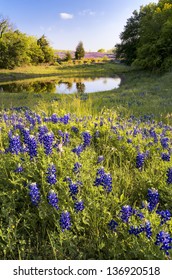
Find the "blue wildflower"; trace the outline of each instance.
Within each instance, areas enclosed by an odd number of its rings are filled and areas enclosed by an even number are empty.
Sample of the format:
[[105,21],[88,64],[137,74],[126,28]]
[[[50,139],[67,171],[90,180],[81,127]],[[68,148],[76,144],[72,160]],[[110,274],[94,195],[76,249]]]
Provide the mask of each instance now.
[[78,184],[77,183],[73,183],[71,180],[69,183],[69,187],[70,195],[71,195],[73,199],[75,199],[75,195],[77,194],[79,190],[78,189]]
[[58,198],[56,193],[52,190],[48,193],[47,200],[48,198],[48,203],[56,209],[59,209],[58,202]]
[[117,228],[118,224],[113,218],[108,224],[110,230],[115,231],[116,231],[116,226]]
[[133,214],[133,210],[131,206],[130,205],[126,205],[124,206],[123,206],[120,212],[121,213],[121,217],[120,215],[122,221],[126,223],[128,223],[130,216],[134,215]]
[[170,161],[170,155],[166,153],[162,153],[161,155],[161,159],[164,161]]
[[57,123],[59,120],[59,119],[55,113],[51,116],[51,120],[53,123]]
[[73,170],[73,172],[77,174],[78,173],[80,172],[80,169],[82,166],[83,165],[78,162],[77,161],[74,165]]
[[46,155],[50,155],[52,152],[54,138],[54,134],[50,132],[48,133],[46,133],[43,137],[43,142],[45,153]]
[[66,230],[70,230],[71,226],[71,220],[70,213],[66,211],[67,212],[62,212],[61,216],[60,217],[60,226],[62,229],[62,231]]
[[136,157],[136,168],[142,168],[144,163],[145,158],[145,154],[143,153],[138,153]]
[[152,235],[152,231],[151,224],[148,220],[147,222],[146,220],[144,230],[146,234],[146,236],[149,240]]
[[23,168],[19,163],[17,167],[14,171],[15,173],[19,173],[23,172]]
[[83,132],[82,134],[84,142],[83,144],[84,148],[90,145],[91,141],[91,137],[92,138],[89,132]]
[[38,205],[40,201],[40,192],[38,188],[36,183],[33,183],[29,185],[29,190],[30,190],[29,194],[31,201],[33,205],[38,206]]
[[68,114],[64,115],[64,116],[60,118],[60,122],[64,124],[68,124],[68,123],[70,119],[70,116],[71,115]]
[[157,190],[153,188],[152,189],[148,189],[148,195],[147,193],[148,199],[148,210],[151,212],[154,210],[159,202],[159,195],[158,190]]
[[28,146],[28,152],[30,156],[31,160],[32,158],[37,156],[37,143],[36,139],[34,135],[30,135],[28,139],[27,148]]
[[163,138],[162,137],[160,141],[163,148],[166,149],[168,148],[168,145],[169,139],[166,137]]
[[71,130],[75,133],[77,133],[79,130],[77,127],[73,126],[72,125]]
[[98,156],[97,163],[101,163],[104,159],[104,156],[100,155],[102,156]]
[[161,210],[163,211],[159,211],[155,212],[159,215],[160,215],[161,221],[160,225],[163,225],[165,223],[167,223],[165,222],[171,219],[171,214],[169,210]]
[[172,184],[172,168],[169,168],[167,172],[167,178],[166,182],[169,184]]
[[94,183],[95,186],[99,186],[100,185],[104,187],[104,188],[107,192],[111,192],[112,190],[112,178],[110,174],[111,173],[105,173],[104,168],[101,168],[97,170],[96,179]]
[[142,225],[138,227],[136,226],[132,226],[134,225],[130,226],[129,230],[129,234],[135,234],[133,235],[137,236],[142,232],[144,231],[144,227]]
[[21,149],[21,145],[20,136],[18,135],[14,135],[14,136],[10,134],[9,135],[9,146],[8,151],[12,153],[13,154],[18,154],[20,153],[22,148]]
[[156,236],[156,240],[155,245],[159,245],[157,246],[161,245],[160,250],[164,250],[166,255],[170,255],[169,254],[168,250],[171,249],[172,249],[171,242],[172,244],[172,238],[171,238],[169,233],[162,231],[160,231]]
[[83,211],[84,207],[84,205],[83,201],[78,201],[77,203],[76,201],[74,207],[76,212]]
[[56,168],[54,164],[53,163],[49,165],[47,172],[47,182],[51,185],[55,184],[57,182],[56,173]]
[[77,148],[72,149],[72,152],[76,153],[79,157],[81,153],[84,149],[84,146],[82,144],[76,147]]
[[48,133],[48,128],[44,125],[40,126],[38,128],[38,138],[40,143],[42,144],[43,142],[43,138],[46,133]]

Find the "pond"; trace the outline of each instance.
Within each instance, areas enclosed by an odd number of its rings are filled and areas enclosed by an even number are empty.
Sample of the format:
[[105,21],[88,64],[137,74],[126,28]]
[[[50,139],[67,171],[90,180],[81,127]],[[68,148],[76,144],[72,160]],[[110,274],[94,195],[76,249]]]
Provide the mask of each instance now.
[[82,93],[86,93],[106,91],[114,89],[119,87],[121,80],[119,77],[109,78],[111,77],[102,77],[100,78],[75,78],[54,79],[54,78],[34,80],[26,80],[15,82],[11,82],[4,84],[4,83],[0,85],[0,92],[15,92],[44,93],[54,93],[65,94]]

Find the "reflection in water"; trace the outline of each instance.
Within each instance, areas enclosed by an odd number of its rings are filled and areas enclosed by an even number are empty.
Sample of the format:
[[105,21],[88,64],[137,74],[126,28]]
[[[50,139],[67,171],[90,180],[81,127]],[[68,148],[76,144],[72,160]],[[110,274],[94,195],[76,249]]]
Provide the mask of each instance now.
[[43,80],[22,81],[5,84],[0,85],[0,87],[1,91],[8,92],[18,92],[39,93],[59,93],[64,94],[81,93],[87,93],[105,91],[114,89],[119,87],[121,81],[119,77],[115,78],[101,78],[85,79],[81,78],[60,80],[54,80],[52,79],[47,81]]

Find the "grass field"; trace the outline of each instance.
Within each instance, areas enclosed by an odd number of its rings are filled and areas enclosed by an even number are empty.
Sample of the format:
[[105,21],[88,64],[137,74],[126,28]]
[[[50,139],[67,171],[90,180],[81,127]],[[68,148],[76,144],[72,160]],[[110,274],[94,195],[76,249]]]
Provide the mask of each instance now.
[[[25,67],[10,71],[0,70],[0,84],[12,80],[32,79],[41,77],[42,80],[52,77],[60,78],[89,77],[111,77],[118,74],[122,79],[121,86],[117,89],[106,92],[99,92],[91,94],[87,97],[89,100],[89,107],[91,103],[93,111],[98,111],[105,107],[121,111],[125,114],[136,114],[137,116],[147,114],[153,114],[157,118],[171,123],[172,103],[172,73],[158,74],[154,74],[149,72],[145,72],[137,69],[114,63],[103,63],[105,64],[83,65],[73,65],[69,66],[65,65],[55,66]],[[55,99],[59,102],[65,103],[72,102],[75,107],[75,97],[67,96],[62,96],[55,94],[32,94],[22,93],[24,94],[12,93],[8,94],[4,92],[0,94],[0,107],[18,106],[23,106],[27,105],[32,108],[41,101],[50,102]],[[86,106],[87,101],[83,101],[85,105]]]
[[82,260],[91,259],[126,259],[148,259],[171,259],[172,233],[172,155],[172,73],[159,75],[112,63],[102,65],[64,66],[41,68],[28,67],[9,71],[1,70],[0,77],[1,82],[10,81],[11,77],[17,80],[38,78],[38,76],[58,76],[110,76],[119,75],[122,80],[121,86],[117,89],[111,91],[80,95],[60,95],[48,93],[0,93],[0,245],[0,259],[63,259],[67,260],[76,259]]

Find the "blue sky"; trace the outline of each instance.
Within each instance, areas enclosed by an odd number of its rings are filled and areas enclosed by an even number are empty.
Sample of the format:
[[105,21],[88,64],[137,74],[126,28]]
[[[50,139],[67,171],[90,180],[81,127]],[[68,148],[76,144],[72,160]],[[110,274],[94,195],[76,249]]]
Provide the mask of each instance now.
[[127,19],[131,16],[134,9],[139,10],[140,6],[153,2],[157,3],[159,0],[0,0],[0,16],[8,17],[15,27],[25,33],[39,37],[44,34],[46,35],[51,45],[57,49],[69,49],[74,50],[79,41],[83,41],[85,50],[90,51],[96,51],[101,48],[107,50],[113,48],[116,43],[120,42],[119,35],[122,31]]

